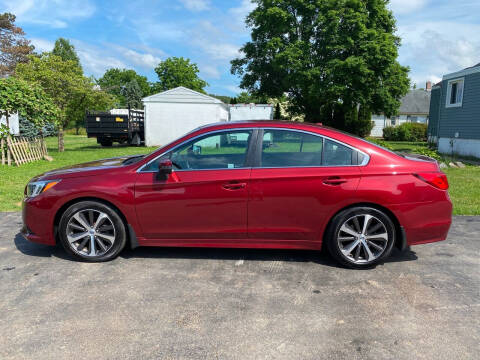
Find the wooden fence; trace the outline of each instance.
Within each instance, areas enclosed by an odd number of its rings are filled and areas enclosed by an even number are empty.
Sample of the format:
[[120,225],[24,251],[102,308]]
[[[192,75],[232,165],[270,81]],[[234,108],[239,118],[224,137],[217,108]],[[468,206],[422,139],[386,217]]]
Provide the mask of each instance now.
[[7,139],[1,139],[0,143],[1,157],[1,164],[11,166],[13,161],[18,166],[27,163],[43,159],[48,158],[48,154],[44,138],[40,137],[27,138],[23,137],[7,137]]

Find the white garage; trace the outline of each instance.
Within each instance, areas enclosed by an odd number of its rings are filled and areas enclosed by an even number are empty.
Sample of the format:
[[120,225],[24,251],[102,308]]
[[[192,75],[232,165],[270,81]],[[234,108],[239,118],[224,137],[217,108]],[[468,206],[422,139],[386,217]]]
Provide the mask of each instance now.
[[184,87],[179,87],[144,98],[143,101],[145,109],[145,146],[154,146],[165,145],[188,132],[200,126],[212,123],[224,121],[228,121],[229,117],[229,113],[227,105],[215,98],[189,89]]
[[255,120],[273,120],[273,106],[268,104],[236,104],[234,105],[229,105],[229,112],[230,116],[229,120],[232,121]]

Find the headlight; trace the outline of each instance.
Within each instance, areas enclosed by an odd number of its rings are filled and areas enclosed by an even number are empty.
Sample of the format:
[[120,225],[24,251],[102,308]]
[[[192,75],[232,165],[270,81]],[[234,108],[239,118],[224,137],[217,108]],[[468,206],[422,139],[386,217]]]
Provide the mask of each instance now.
[[46,191],[54,186],[60,182],[60,180],[51,180],[49,181],[36,181],[28,183],[25,190],[25,196],[29,198],[32,198]]

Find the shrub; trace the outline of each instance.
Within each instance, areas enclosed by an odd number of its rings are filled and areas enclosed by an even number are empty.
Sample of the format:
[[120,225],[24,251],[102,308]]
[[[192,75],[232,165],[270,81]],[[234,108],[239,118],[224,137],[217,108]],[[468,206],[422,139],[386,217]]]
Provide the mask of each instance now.
[[383,140],[375,138],[369,137],[365,140],[367,140],[373,143],[389,150],[394,150],[392,146],[387,142]]
[[70,128],[65,130],[65,134],[74,135],[86,135],[86,131],[85,127],[84,127],[77,128]]
[[391,126],[385,127],[383,130],[383,136],[385,140],[390,141],[408,141],[412,142],[419,141],[425,141],[427,137],[427,125],[420,123],[411,123],[407,122],[395,127]]
[[396,136],[396,128],[392,126],[388,126],[383,129],[383,138],[388,141],[393,141]]
[[442,157],[437,151],[429,149],[430,148],[418,147],[420,148],[416,148],[411,151],[412,153],[426,156],[430,157],[438,161],[442,161],[443,159]]
[[41,135],[45,137],[52,136],[57,136],[57,131],[53,123],[48,123],[41,128],[38,127],[31,122],[23,117],[19,117],[19,128],[21,136],[29,137],[33,137]]

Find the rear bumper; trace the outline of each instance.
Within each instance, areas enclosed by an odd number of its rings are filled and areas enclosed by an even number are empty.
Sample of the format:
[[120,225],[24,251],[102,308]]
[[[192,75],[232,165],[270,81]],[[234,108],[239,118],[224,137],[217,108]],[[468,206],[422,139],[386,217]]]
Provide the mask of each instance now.
[[406,241],[406,246],[416,245],[446,240],[452,221],[452,204],[449,199],[445,200],[432,202],[405,204],[392,206],[391,209],[400,221],[400,225],[404,228]]

